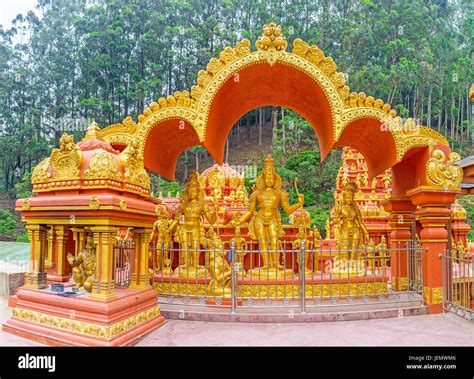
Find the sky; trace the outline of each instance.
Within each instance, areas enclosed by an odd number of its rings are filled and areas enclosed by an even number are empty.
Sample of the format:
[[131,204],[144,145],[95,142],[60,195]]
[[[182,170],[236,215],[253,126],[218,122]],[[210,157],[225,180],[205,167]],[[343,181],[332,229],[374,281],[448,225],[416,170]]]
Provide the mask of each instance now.
[[30,10],[34,10],[37,0],[0,0],[0,23],[4,29],[10,29],[12,20],[20,13],[24,15]]

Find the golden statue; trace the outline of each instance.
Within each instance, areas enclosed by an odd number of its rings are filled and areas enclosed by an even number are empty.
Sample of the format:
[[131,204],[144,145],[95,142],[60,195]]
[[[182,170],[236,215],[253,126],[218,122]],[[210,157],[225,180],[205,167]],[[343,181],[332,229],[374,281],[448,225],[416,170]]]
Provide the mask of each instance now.
[[74,282],[78,288],[84,287],[87,292],[92,292],[92,282],[95,278],[96,266],[96,247],[93,241],[93,236],[89,233],[86,237],[85,247],[76,257],[70,253],[67,254],[67,259],[69,263],[73,268],[72,270]]
[[384,173],[381,180],[382,180],[384,187],[384,189],[390,188],[392,179],[391,176],[391,170],[389,169],[387,169]]
[[373,178],[371,186],[372,189],[376,189],[377,185],[377,178]]
[[314,225],[310,235],[313,239],[313,244],[314,248],[319,248],[321,245],[322,237],[316,225]]
[[206,250],[210,251],[211,250],[224,250],[224,244],[223,242],[215,231],[213,226],[211,225],[208,230],[205,236],[205,238]]
[[[152,241],[156,238],[156,242],[155,246],[156,250],[156,254],[155,267],[164,274],[171,274],[171,270],[170,265],[172,261],[172,253],[169,248],[172,248],[172,233],[176,224],[170,217],[170,215],[165,206],[156,206],[156,214],[158,218],[154,223],[152,232],[149,240]],[[163,260],[165,264],[163,268]]]
[[375,265],[376,246],[374,241],[371,238],[370,241],[367,245],[367,268],[371,270],[371,273],[374,273]]
[[250,196],[248,209],[238,220],[230,222],[232,226],[236,226],[240,224],[253,216],[258,204],[259,209],[249,224],[249,236],[254,240],[258,240],[260,249],[263,260],[263,268],[283,270],[284,266],[280,264],[280,254],[276,252],[279,247],[279,239],[284,233],[281,223],[281,218],[278,208],[280,202],[285,212],[289,215],[304,204],[304,195],[300,194],[298,197],[298,203],[290,205],[287,192],[281,189],[282,183],[282,179],[276,172],[273,158],[269,155],[265,160],[263,172],[257,177],[256,184],[256,189]]
[[241,235],[241,231],[239,226],[238,225],[235,229],[235,233],[233,238],[229,241],[234,243],[235,255],[235,262],[238,264],[239,268],[243,269],[244,265],[244,258],[247,253],[246,251],[248,246],[247,242],[243,236]]
[[231,297],[231,282],[232,274],[231,267],[225,259],[225,251],[221,250],[216,250],[214,251],[208,251],[206,254],[207,266],[208,266],[211,279],[208,286],[208,291],[215,296]]
[[[351,260],[356,256],[356,250],[362,247],[362,237],[364,237],[367,243],[369,240],[369,232],[364,224],[360,210],[354,199],[354,195],[356,191],[355,183],[348,183],[344,188],[342,195],[342,200],[338,201],[335,206],[335,223],[338,227],[338,237],[337,241],[343,250],[344,249],[351,250]],[[345,255],[347,258],[347,252]]]
[[197,172],[193,172],[190,176],[185,190],[181,199],[181,203],[177,213],[177,218],[170,227],[172,229],[179,222],[175,235],[175,240],[180,243],[181,249],[186,249],[181,252],[180,259],[180,265],[174,272],[190,277],[194,277],[198,276],[202,277],[206,276],[206,271],[204,267],[199,264],[200,246],[204,236],[202,232],[203,227],[201,217],[204,216],[213,225],[217,218],[217,214],[216,209],[212,212],[209,206],[205,200],[205,194],[200,185]]
[[298,260],[298,267],[304,266],[305,276],[312,276],[312,269],[308,267],[309,263],[310,253],[306,252],[304,253],[303,262],[300,262],[301,254],[298,250],[302,249],[304,243],[306,249],[308,248],[307,243],[306,235],[304,227],[300,226],[295,240],[293,241],[292,246],[294,251],[298,251],[297,258],[298,256],[297,262]]
[[325,226],[325,231],[326,235],[325,239],[327,240],[331,239],[331,227],[329,217],[326,221]]
[[381,258],[381,262],[382,266],[387,267],[389,262],[390,262],[391,257],[390,256],[390,252],[387,247],[386,239],[387,238],[383,235],[382,234],[381,241],[376,247],[376,249],[378,253]]

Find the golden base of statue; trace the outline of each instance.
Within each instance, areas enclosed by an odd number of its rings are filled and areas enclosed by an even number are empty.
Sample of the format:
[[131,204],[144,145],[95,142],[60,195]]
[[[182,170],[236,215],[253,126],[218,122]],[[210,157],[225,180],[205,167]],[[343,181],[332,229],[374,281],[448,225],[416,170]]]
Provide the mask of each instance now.
[[337,275],[342,277],[346,277],[363,276],[365,272],[363,260],[353,260],[335,257],[331,271],[332,276]]
[[218,297],[229,298],[230,300],[232,291],[231,288],[224,287],[226,288],[219,287],[215,288],[213,287],[215,286],[210,285],[207,289],[209,294],[212,294],[212,296]]
[[186,266],[178,266],[174,271],[174,275],[177,276],[187,278],[204,278],[208,276],[207,269],[203,266],[192,267]]
[[313,274],[313,273],[312,269],[308,268],[305,268],[305,278],[309,277],[311,278]]
[[171,267],[165,267],[162,272],[162,275],[172,275],[173,273],[173,271]]
[[273,280],[277,279],[278,280],[282,280],[288,278],[290,278],[294,276],[293,270],[282,267],[283,266],[277,267],[265,267],[261,266],[263,267],[258,267],[250,269],[247,272],[246,277],[252,280],[253,279],[265,280],[266,279]]

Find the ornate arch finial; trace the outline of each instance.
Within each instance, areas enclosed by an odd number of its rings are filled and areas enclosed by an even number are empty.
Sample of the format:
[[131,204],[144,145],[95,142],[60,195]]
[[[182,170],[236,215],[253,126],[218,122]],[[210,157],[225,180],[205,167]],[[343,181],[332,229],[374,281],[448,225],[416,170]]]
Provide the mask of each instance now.
[[283,34],[282,27],[272,22],[272,23],[265,25],[262,30],[262,35],[257,39],[256,43],[256,47],[259,51],[259,55],[264,59],[266,59],[269,64],[272,65],[276,62],[279,57],[284,54],[284,52],[288,46],[286,39]]

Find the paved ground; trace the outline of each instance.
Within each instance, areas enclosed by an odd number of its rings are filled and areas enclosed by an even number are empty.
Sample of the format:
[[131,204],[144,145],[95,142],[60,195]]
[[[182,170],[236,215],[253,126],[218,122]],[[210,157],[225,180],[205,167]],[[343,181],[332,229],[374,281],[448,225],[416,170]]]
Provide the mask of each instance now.
[[[440,314],[387,319],[335,322],[328,322],[300,324],[257,324],[227,323],[169,320],[166,324],[139,342],[137,346],[474,346],[474,322],[465,320],[452,314]],[[38,346],[39,344],[0,331],[0,346]],[[10,317],[11,311],[8,307],[5,299],[0,298],[0,324]]]

